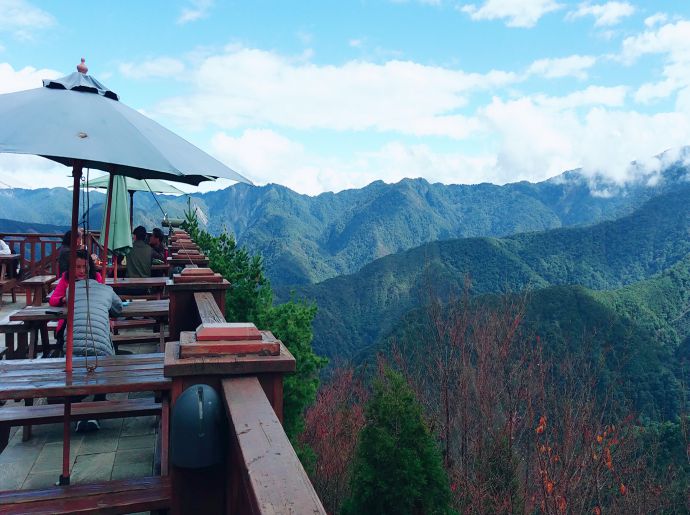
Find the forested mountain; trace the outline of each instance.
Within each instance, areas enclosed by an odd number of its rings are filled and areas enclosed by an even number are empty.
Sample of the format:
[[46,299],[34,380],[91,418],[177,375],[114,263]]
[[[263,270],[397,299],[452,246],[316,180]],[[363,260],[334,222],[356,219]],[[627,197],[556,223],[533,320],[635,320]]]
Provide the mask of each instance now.
[[[680,262],[690,251],[690,184],[678,185],[674,191],[652,198],[636,211],[619,219],[590,226],[521,234],[504,238],[472,238],[435,242],[377,260],[353,274],[298,288],[297,294],[316,301],[319,309],[315,322],[315,346],[318,352],[334,357],[351,357],[390,332],[402,315],[414,307],[424,303],[429,294],[447,297],[462,291],[465,277],[471,277],[473,293],[513,292],[550,286],[574,284],[600,290],[617,288],[646,279]],[[289,291],[285,287],[280,294],[287,297]]]
[[[617,405],[627,406],[636,413],[657,420],[673,419],[682,412],[683,386],[688,380],[687,361],[690,356],[690,254],[673,267],[651,278],[618,289],[597,291],[576,285],[553,286],[532,290],[528,295],[510,294],[513,304],[524,302],[523,337],[535,342],[539,337],[547,359],[577,354],[595,375],[598,389]],[[410,311],[398,320],[391,332],[380,341],[375,350],[388,354],[394,344],[397,353],[420,352],[415,347],[431,349],[430,336],[436,332],[429,307],[419,307]],[[449,303],[445,311],[452,314],[451,306],[469,302],[473,309],[500,309],[502,295],[488,294],[468,299],[463,296]],[[372,360],[374,352],[370,349],[357,356],[356,361]]]
[[[659,171],[648,171],[642,166],[634,166],[637,179],[621,186],[598,177],[588,178],[579,171],[571,171],[549,180],[535,184],[526,182],[498,186],[490,184],[468,185],[431,184],[422,179],[405,179],[396,184],[388,184],[378,181],[360,189],[310,196],[298,194],[284,187],[272,184],[260,188],[239,184],[223,190],[191,196],[208,217],[207,229],[214,234],[225,228],[234,233],[240,244],[263,256],[269,277],[275,285],[307,284],[356,271],[373,260],[433,241],[482,236],[499,237],[525,232],[596,223],[629,214],[649,199],[686,182],[689,167],[685,163],[690,150],[684,149],[677,160]],[[0,218],[68,226],[71,194],[67,189],[0,190]],[[134,223],[151,227],[160,225],[163,213],[149,193],[136,193]],[[158,196],[162,209],[171,217],[180,217],[187,205],[187,197]],[[91,226],[101,228],[103,193],[91,192]]]
[[0,219],[0,233],[46,233],[50,234],[59,233],[63,233],[67,230],[68,226],[62,226],[49,224],[45,224],[25,222],[21,222],[14,220]]

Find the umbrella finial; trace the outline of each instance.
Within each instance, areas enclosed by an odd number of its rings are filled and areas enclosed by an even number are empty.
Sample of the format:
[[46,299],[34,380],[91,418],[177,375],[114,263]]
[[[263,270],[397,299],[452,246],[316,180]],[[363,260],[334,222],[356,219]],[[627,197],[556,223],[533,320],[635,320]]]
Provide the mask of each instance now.
[[81,60],[80,64],[77,65],[77,69],[79,73],[85,74],[88,72],[88,68],[85,63],[85,58],[82,57]]

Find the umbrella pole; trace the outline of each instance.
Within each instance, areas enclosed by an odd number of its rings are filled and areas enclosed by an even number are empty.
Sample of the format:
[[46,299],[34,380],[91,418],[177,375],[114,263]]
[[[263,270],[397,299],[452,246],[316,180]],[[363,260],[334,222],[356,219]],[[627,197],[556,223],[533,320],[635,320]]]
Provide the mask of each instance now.
[[[73,167],[73,191],[70,248],[67,323],[66,355],[65,360],[66,383],[71,382],[71,376],[73,369],[72,357],[73,352],[74,318],[76,262],[78,219],[80,184],[82,173],[82,162],[76,161]],[[60,485],[68,485],[70,481],[70,418],[71,406],[68,398],[64,406],[63,429],[63,460],[62,473],[59,479]]]
[[129,190],[130,200],[130,233],[133,229],[133,198],[135,191],[133,190]]
[[112,171],[109,175],[109,181],[106,206],[106,216],[105,233],[102,240],[103,247],[102,254],[102,276],[105,280],[107,276],[108,246],[112,205],[112,191],[114,180],[114,175]]

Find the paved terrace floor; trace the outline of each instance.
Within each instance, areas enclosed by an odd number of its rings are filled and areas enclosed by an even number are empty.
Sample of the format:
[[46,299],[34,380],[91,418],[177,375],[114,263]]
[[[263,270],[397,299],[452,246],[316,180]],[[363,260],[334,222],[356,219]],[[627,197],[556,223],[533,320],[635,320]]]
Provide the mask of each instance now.
[[[100,420],[101,430],[90,433],[81,434],[73,431],[71,439],[71,479],[73,484],[89,482],[149,476],[153,474],[153,459],[156,436],[156,416],[122,419]],[[0,455],[0,490],[42,488],[52,486],[57,482],[62,466],[62,424],[33,426],[33,436],[28,442],[22,442],[22,428],[13,428],[9,444]],[[23,296],[17,298],[18,302],[12,305],[10,296],[5,295],[0,310],[0,320],[25,304]],[[135,353],[155,352],[155,345],[128,346],[127,349]],[[124,398],[127,394],[109,394],[108,399]],[[142,394],[128,394],[133,397]],[[0,345],[4,344],[4,340],[0,340]]]

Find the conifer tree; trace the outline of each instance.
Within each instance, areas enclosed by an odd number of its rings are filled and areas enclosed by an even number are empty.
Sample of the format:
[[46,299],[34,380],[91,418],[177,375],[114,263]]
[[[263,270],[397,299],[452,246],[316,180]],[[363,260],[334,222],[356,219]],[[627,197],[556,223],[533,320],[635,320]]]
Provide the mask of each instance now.
[[443,468],[437,445],[423,419],[421,407],[402,375],[387,368],[374,385],[374,392],[366,407],[366,425],[361,434],[356,453],[351,483],[351,495],[344,507],[344,514],[397,514],[441,514],[452,513],[450,505],[451,499],[447,476]]

